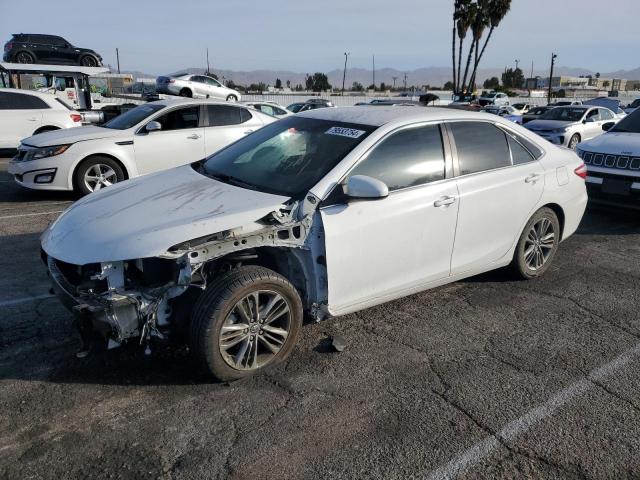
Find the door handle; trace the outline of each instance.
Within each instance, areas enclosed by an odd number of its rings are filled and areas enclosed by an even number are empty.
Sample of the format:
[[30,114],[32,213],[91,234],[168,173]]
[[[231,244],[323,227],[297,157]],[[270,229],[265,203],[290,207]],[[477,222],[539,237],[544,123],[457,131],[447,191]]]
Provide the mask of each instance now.
[[253,132],[255,130],[250,129],[248,130],[247,130],[243,133],[246,135],[247,135]]
[[444,196],[434,202],[434,206],[439,208],[448,206],[456,202],[456,198],[452,196]]
[[525,183],[533,183],[537,182],[540,179],[541,175],[539,174],[534,174],[531,174],[525,178]]
[[200,135],[196,134],[194,134],[189,136],[186,138],[195,140],[200,138]]
[[33,118],[28,118],[27,121],[37,121],[37,118],[35,118],[31,117]]

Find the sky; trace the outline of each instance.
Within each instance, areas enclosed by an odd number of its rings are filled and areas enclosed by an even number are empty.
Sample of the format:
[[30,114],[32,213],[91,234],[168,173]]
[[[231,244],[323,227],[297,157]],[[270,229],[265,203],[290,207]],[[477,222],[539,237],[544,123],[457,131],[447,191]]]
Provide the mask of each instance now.
[[[375,55],[377,68],[389,67],[404,70],[451,64],[451,19],[453,0],[325,0],[318,2],[303,0],[200,0],[111,1],[107,2],[32,0],[27,1],[0,0],[0,41],[5,42],[14,32],[59,34],[76,46],[92,48],[103,56],[105,64],[115,65],[115,48],[119,47],[121,68],[155,74],[167,73],[190,67],[205,67],[207,46],[212,69],[249,70],[288,70],[296,72],[326,71],[343,68],[344,52],[350,52],[349,67],[371,68],[371,57]],[[534,62],[536,69],[548,66],[551,52],[558,53],[558,65],[606,72],[639,67],[637,22],[640,17],[640,0],[513,0],[511,10],[492,38],[482,63],[484,68],[513,66],[517,58],[526,72]]]

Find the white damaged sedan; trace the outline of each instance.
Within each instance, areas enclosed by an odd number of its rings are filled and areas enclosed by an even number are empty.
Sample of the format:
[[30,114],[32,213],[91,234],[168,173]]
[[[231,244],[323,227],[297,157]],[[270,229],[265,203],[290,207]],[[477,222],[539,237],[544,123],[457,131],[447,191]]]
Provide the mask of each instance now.
[[238,379],[284,359],[293,349],[305,315],[316,320],[349,313],[507,265],[519,278],[539,277],[550,267],[560,242],[574,233],[586,208],[585,167],[574,152],[551,145],[521,127],[495,116],[441,108],[350,107],[314,110],[270,124],[202,161],[129,181],[89,195],[65,211],[42,235],[42,254],[61,300],[73,311],[83,339],[96,338],[95,331],[113,347],[132,339],[148,347],[173,335],[185,335],[195,356],[217,379]]

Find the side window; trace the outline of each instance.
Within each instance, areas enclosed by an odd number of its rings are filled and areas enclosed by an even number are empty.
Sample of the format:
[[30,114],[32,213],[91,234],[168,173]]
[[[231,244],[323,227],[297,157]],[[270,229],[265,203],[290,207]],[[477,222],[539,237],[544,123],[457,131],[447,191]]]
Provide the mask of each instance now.
[[197,128],[199,123],[199,105],[190,107],[173,110],[156,119],[162,126],[162,131],[167,131],[184,129]]
[[525,147],[518,142],[515,138],[508,134],[507,135],[507,140],[511,151],[512,159],[514,165],[518,165],[531,162],[534,158]]
[[586,118],[592,120],[590,121],[596,122],[600,120],[600,118],[599,109],[595,108],[590,111],[589,112],[586,117]]
[[220,105],[208,105],[208,126],[220,126],[237,125],[245,122],[251,118],[251,114],[245,109],[232,106]]
[[29,95],[5,92],[0,92],[0,109],[5,110],[24,110],[47,109],[51,108],[43,100],[35,96]]
[[286,113],[285,111],[281,109],[276,107],[272,107],[275,115],[286,115]]
[[366,158],[354,168],[350,175],[366,175],[380,180],[386,184],[391,191],[444,179],[445,175],[445,164],[442,140],[439,126],[430,125],[420,127],[405,129],[390,135],[374,148]]
[[470,174],[505,167],[511,165],[511,158],[506,137],[503,131],[490,123],[482,122],[454,122],[450,124],[455,141],[461,175]]
[[64,47],[66,46],[66,42],[63,38],[59,37],[49,37],[50,41],[46,42],[49,43],[57,47]]
[[614,118],[614,117],[611,111],[604,109],[600,109],[600,116],[602,120],[610,120]]
[[274,115],[274,111],[272,107],[268,105],[257,105],[256,107],[262,112],[269,115]]
[[195,75],[190,78],[190,82],[191,81],[199,83],[205,83],[205,77]]

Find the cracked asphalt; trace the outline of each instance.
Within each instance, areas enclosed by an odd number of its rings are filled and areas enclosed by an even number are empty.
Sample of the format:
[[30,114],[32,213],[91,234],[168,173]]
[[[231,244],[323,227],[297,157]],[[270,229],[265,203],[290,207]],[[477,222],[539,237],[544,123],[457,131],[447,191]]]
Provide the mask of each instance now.
[[[148,359],[137,348],[125,348],[79,360],[74,356],[79,344],[70,324],[71,316],[48,292],[48,281],[39,257],[39,233],[74,199],[73,195],[29,192],[12,183],[3,159],[0,168],[0,478],[200,479],[207,478],[343,478],[640,479],[640,218],[639,214],[589,209],[577,234],[562,244],[552,269],[542,278],[531,282],[513,282],[502,271],[486,274],[348,316],[304,327],[299,345],[286,363],[251,379],[229,385],[212,383],[195,371],[185,350],[160,348]],[[348,345],[342,353],[331,352],[327,337],[340,334]]]

